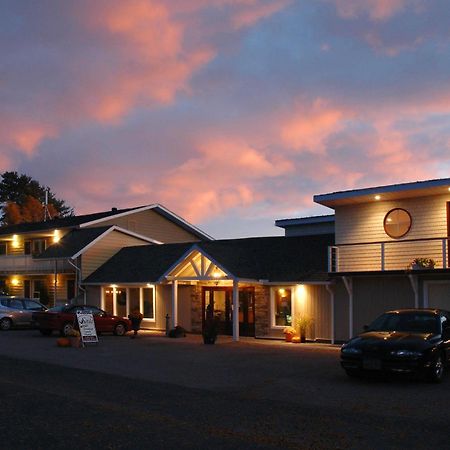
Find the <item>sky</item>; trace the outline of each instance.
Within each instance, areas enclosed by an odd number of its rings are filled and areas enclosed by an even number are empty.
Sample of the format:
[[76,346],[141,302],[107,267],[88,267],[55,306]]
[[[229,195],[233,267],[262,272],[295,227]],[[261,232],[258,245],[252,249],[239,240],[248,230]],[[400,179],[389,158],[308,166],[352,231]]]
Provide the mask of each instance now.
[[0,0],[0,171],[15,171],[32,176],[73,207],[76,214],[160,203],[214,237],[221,238],[283,234],[283,230],[273,226],[276,219],[328,214],[333,211],[313,203],[312,195],[351,189],[450,176],[450,6],[447,0],[39,0]]

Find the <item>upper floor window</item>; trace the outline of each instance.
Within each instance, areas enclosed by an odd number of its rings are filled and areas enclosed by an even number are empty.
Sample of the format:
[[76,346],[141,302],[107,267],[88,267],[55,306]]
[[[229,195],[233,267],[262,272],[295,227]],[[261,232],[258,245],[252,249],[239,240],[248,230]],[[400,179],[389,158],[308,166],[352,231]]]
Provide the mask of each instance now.
[[395,208],[387,213],[384,219],[384,229],[387,235],[393,238],[400,238],[406,235],[409,231],[411,227],[412,221],[411,217],[408,211],[404,209],[399,208]]
[[7,255],[7,247],[8,247],[6,242],[1,242],[0,245],[0,256]]
[[46,240],[44,239],[33,239],[35,240],[31,240],[25,241],[24,246],[24,253],[28,255],[38,255],[42,253],[46,248]]

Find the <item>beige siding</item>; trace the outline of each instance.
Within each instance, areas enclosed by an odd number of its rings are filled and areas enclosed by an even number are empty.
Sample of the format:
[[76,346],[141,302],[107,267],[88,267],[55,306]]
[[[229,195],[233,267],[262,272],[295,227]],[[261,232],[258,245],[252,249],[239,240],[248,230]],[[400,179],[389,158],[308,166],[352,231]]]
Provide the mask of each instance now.
[[156,240],[165,243],[199,241],[197,237],[152,210],[148,210],[136,213],[132,213],[118,218],[108,220],[92,225],[92,227],[112,225],[117,225],[123,228]]
[[450,281],[430,281],[425,284],[424,290],[428,305],[431,308],[437,308],[444,309],[450,311]]
[[142,245],[147,245],[149,244],[141,240],[117,231],[113,231],[96,243],[82,255],[82,278],[85,279],[90,274],[103,264],[123,247]]
[[[404,308],[413,308],[415,304],[414,293],[409,280],[407,276],[400,277],[357,277],[353,278],[353,327],[352,336],[362,331],[364,325],[368,324],[374,320],[379,315],[388,310]],[[336,329],[335,334],[337,340],[347,340],[349,337],[349,318],[348,314],[349,308],[349,296],[342,282],[340,282],[336,285],[335,304],[335,319]]]
[[404,208],[409,212],[412,218],[412,226],[410,232],[402,239],[412,239],[436,237],[443,237],[447,235],[446,203],[450,200],[450,195],[443,195],[393,201],[383,201],[345,206],[336,208],[336,244],[371,242],[393,240],[384,231],[383,222],[385,215],[394,208]]
[[307,294],[303,310],[304,314],[312,318],[313,318],[313,323],[305,336],[309,339],[318,339],[331,340],[331,300],[330,295],[327,291],[325,286],[311,286],[309,285],[305,287]]
[[[380,242],[385,242],[384,247],[385,256],[384,263],[384,270],[399,270],[406,269],[413,259],[417,257],[433,258],[437,263],[436,267],[442,267],[444,258],[441,239],[424,242],[401,242],[405,240],[428,238],[443,238],[447,236],[447,225],[446,204],[450,199],[448,195],[442,196],[433,196],[385,202],[376,202],[345,206],[336,208],[336,245],[355,243],[360,243],[360,245],[339,247],[339,263],[338,272],[355,271],[382,270],[382,248]],[[395,208],[404,208],[411,214],[412,224],[410,231],[402,239],[392,239],[385,233],[383,224],[386,213]],[[372,244],[366,243],[379,242]]]

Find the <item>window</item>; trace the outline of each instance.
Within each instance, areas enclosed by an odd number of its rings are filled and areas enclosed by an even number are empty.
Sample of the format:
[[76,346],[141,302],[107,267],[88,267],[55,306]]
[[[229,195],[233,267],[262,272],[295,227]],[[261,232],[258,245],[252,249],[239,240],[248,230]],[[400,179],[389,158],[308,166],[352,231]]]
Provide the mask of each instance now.
[[27,310],[38,311],[42,311],[43,309],[42,305],[41,305],[38,303],[31,300],[24,300],[25,306]]
[[31,240],[25,241],[24,246],[24,254],[29,255],[38,255],[42,253],[43,253],[46,248],[46,240],[44,239],[33,239],[35,240]]
[[274,290],[273,301],[274,326],[292,326],[292,290],[288,288],[279,288]]
[[21,300],[15,299],[11,299],[10,302],[9,307],[13,309],[22,310],[23,308],[23,304]]
[[152,288],[144,288],[143,291],[143,314],[144,318],[149,319],[153,319],[155,318],[154,299],[154,289]]
[[387,235],[393,238],[400,238],[406,235],[409,231],[411,227],[412,221],[411,217],[408,211],[400,208],[397,208],[392,210],[387,213],[384,219],[384,229]]
[[7,243],[5,242],[1,242],[0,245],[0,256],[8,255],[7,254]]

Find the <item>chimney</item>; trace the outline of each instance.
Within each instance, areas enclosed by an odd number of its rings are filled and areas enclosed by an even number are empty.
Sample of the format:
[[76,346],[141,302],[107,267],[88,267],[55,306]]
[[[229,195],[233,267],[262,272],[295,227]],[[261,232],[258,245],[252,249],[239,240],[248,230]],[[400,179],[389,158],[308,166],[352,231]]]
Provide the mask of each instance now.
[[112,207],[111,210],[113,212],[117,212],[118,211],[117,207]]

